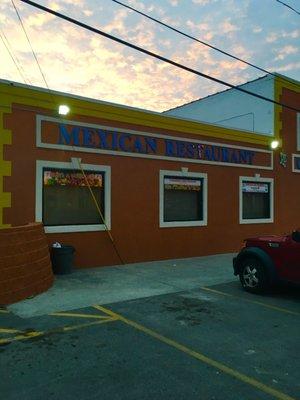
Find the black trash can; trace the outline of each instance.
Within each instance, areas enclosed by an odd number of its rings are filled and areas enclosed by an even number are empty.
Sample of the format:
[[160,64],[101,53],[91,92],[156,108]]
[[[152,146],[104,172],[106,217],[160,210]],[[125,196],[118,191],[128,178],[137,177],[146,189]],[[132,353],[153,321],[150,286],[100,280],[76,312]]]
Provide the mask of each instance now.
[[75,249],[73,246],[69,245],[63,245],[60,247],[52,247],[51,250],[51,258],[53,273],[56,274],[70,274],[73,270],[73,265]]

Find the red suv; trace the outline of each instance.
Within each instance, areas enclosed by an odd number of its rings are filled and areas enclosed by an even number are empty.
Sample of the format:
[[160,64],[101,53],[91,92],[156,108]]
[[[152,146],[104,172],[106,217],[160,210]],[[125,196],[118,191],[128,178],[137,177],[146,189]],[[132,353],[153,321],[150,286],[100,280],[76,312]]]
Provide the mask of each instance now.
[[283,281],[300,284],[300,229],[296,229],[292,234],[283,236],[266,236],[251,238],[245,240],[245,245],[239,253],[233,260],[234,274],[239,276],[244,289],[253,293],[258,293],[262,292],[270,286],[278,282]]

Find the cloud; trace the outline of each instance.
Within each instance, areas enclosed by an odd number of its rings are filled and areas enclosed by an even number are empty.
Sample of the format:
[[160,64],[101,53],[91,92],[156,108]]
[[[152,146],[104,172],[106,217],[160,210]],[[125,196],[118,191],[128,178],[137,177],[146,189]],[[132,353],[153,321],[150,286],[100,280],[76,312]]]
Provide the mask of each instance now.
[[64,4],[69,4],[73,6],[80,6],[80,7],[85,5],[85,0],[64,0],[64,2],[63,0]]
[[208,30],[210,29],[210,25],[207,23],[196,23],[191,20],[188,20],[186,23],[187,26],[193,30],[203,31]]
[[56,2],[55,1],[51,1],[48,5],[49,8],[55,11],[57,11],[61,10],[61,6]]
[[277,41],[279,37],[279,35],[280,34],[276,33],[273,32],[269,34],[266,38],[266,42],[269,43],[273,43]]
[[[37,12],[26,19],[26,24],[30,26],[31,33],[36,32],[33,36],[33,45],[49,85],[54,90],[75,93],[108,101],[149,109],[160,111],[191,100],[196,97],[210,93],[214,86],[218,91],[224,88],[220,85],[215,85],[192,74],[150,58],[100,37],[55,20],[55,24],[49,24],[48,19],[40,20]],[[172,52],[169,57],[209,75],[221,78],[225,76],[232,82],[236,81],[237,72],[242,70],[243,65],[235,61],[223,61],[216,63],[211,50],[207,47],[194,42],[182,47],[169,48]],[[142,47],[154,49],[159,42],[153,30],[143,21],[136,25],[129,28],[127,24],[127,12],[119,11],[112,20],[107,22],[104,31],[117,31],[121,36],[125,35],[130,38],[135,38],[135,42]],[[14,33],[14,41],[17,45],[18,54],[23,54],[22,62],[31,79],[35,85],[45,86],[29,52],[23,53],[27,45],[22,36],[22,32],[17,29]],[[7,73],[12,66],[10,61],[9,67],[4,74],[10,80],[15,74]],[[167,46],[171,44],[169,39],[161,43]],[[209,25],[200,27],[209,29]]]
[[[85,16],[90,17],[94,15],[94,12],[93,11],[89,9],[85,9],[84,11],[83,9],[83,12]],[[98,10],[99,12],[99,7]],[[102,8],[101,9],[102,11]]]
[[181,27],[181,24],[179,20],[177,19],[175,19],[169,16],[164,16],[163,18],[163,22],[170,25],[174,27]]
[[207,32],[204,36],[203,34],[203,39],[207,41],[209,41],[214,37],[214,33],[210,32]]
[[50,21],[56,18],[55,17],[55,16],[43,12],[39,12],[29,16],[29,17],[25,19],[26,27],[34,28],[35,27],[41,27],[45,25]]
[[295,29],[297,30],[294,30],[290,32],[282,32],[282,36],[285,38],[291,38],[295,39],[300,37],[300,29]]
[[[192,74],[146,56],[131,49],[52,17],[47,17],[27,6],[23,9],[20,2],[23,20],[49,85],[53,89],[131,106],[161,111],[220,90],[225,90],[224,86]],[[83,20],[88,18],[90,24],[147,49],[154,51],[206,74],[234,84],[240,84],[255,77],[253,72],[245,64],[218,54],[207,47],[174,34],[122,8],[105,8],[105,13],[90,0],[43,0],[43,3],[63,8],[64,12]],[[256,60],[259,56],[260,63],[267,64],[272,57],[272,47],[265,41],[253,43],[253,33],[261,33],[260,20],[249,23],[247,34],[243,32],[242,20],[237,18],[240,7],[247,13],[248,0],[220,0],[218,10],[214,4],[214,0],[195,0],[188,9],[181,9],[181,2],[177,0],[169,0],[159,3],[130,0],[130,4],[138,9],[149,12],[172,25],[185,27],[199,38],[209,42],[213,39],[216,46],[227,50],[231,53],[248,60]],[[0,21],[12,44],[13,51],[20,61],[27,75],[36,86],[44,86],[40,73],[30,51],[28,44],[11,7],[10,0],[0,0]],[[293,24],[281,27],[275,32],[263,24],[263,32],[270,41],[282,40],[284,44],[277,50],[272,62],[285,65],[270,70],[294,72],[295,77],[300,68],[297,57],[295,41],[300,35],[300,30]],[[0,41],[1,62],[0,67],[0,77],[20,81],[17,70]],[[197,5],[206,5],[199,19]],[[210,6],[214,6],[215,14],[209,13]]]
[[234,44],[232,45],[230,53],[231,53],[236,56],[243,59],[247,60],[248,59],[253,55],[253,51],[252,51],[240,44]]
[[300,67],[300,62],[294,62],[290,63],[280,67],[277,66],[272,68],[272,70],[276,70],[278,72],[287,72],[299,69]]
[[145,10],[145,6],[142,2],[135,0],[128,0],[128,4],[131,6],[140,10]]
[[168,0],[169,4],[172,4],[170,5],[174,7],[178,6],[179,2],[179,0]]
[[[189,89],[186,85],[192,78],[186,79],[186,73],[179,74],[177,70],[156,60],[152,59],[107,40],[76,28],[63,22],[55,20],[55,24],[48,24],[48,20],[40,17],[40,13],[36,12],[24,19],[36,53],[50,89],[66,92],[75,93],[108,101],[150,109],[163,110],[173,104],[173,100],[177,101],[191,94]],[[15,45],[14,50],[18,56],[34,85],[44,86],[41,76],[33,59],[23,34],[16,23],[11,29],[12,40]],[[142,46],[152,48],[156,43],[156,38],[142,22],[128,31],[126,25],[126,13],[118,13],[116,17],[118,24],[109,27],[110,21],[105,28],[116,29],[123,34],[126,30],[129,36],[137,34],[137,43]],[[7,79],[20,80],[14,65],[4,50],[5,57],[0,67],[1,75]],[[174,97],[174,90],[180,95]]]
[[253,33],[258,33],[262,32],[263,28],[262,30],[262,27],[258,26],[253,27],[253,31],[252,29]]
[[231,23],[229,19],[226,19],[222,24],[221,22],[220,27],[223,31],[223,32],[227,34],[232,32],[237,31],[240,29],[239,27]]
[[122,36],[126,34],[127,34],[128,29],[125,25],[125,21],[128,15],[128,11],[124,9],[119,9],[115,14],[114,18],[107,24],[103,27],[103,30],[108,33],[117,33],[121,35]]
[[299,52],[299,50],[298,48],[291,45],[286,45],[288,46],[285,46],[278,51],[278,55],[277,56],[275,59],[275,61],[279,60],[283,60],[288,56],[292,54],[295,54]]
[[210,4],[215,2],[217,0],[192,0],[193,3],[196,4],[203,6],[206,5]]

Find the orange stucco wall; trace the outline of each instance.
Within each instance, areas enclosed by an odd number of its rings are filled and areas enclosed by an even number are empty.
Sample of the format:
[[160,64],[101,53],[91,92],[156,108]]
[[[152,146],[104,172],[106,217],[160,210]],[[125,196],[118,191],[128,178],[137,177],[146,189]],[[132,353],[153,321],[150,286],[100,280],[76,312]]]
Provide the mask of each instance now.
[[[25,106],[16,101],[12,106],[11,113],[5,116],[5,128],[12,131],[13,144],[5,147],[5,160],[12,160],[12,171],[10,177],[4,177],[5,191],[11,193],[11,208],[4,208],[3,215],[4,224],[21,225],[35,220],[36,160],[60,161],[69,162],[71,157],[80,157],[83,164],[95,164],[111,166],[111,232],[119,252],[126,263],[159,259],[189,257],[237,251],[245,237],[261,234],[278,234],[290,231],[296,224],[300,225],[300,211],[295,193],[300,190],[300,175],[291,171],[291,153],[296,153],[296,112],[282,111],[282,127],[283,149],[288,155],[288,166],[285,168],[279,164],[279,155],[275,152],[274,163],[274,170],[250,169],[239,167],[199,164],[182,161],[160,160],[112,155],[38,148],[35,146],[36,114],[52,115],[47,109]],[[159,170],[180,171],[183,166],[190,172],[208,173],[208,225],[200,227],[159,228]],[[239,176],[254,176],[254,174],[274,178],[275,202],[274,207],[274,223],[241,225],[239,221]],[[120,262],[106,232],[51,233],[47,234],[48,244],[56,241],[73,245],[76,249],[75,266],[86,267],[119,264]],[[103,117],[74,114],[69,119],[139,131],[206,140],[222,143],[230,143],[229,139],[214,138],[213,131],[211,137],[201,136],[201,125],[198,133],[186,133],[134,123],[108,120]],[[281,97],[292,104],[299,102],[299,94],[284,90]],[[249,144],[235,140],[230,142],[235,145],[248,146],[269,150],[266,146]]]
[[[297,150],[297,113],[294,111],[286,108],[282,108],[280,115],[281,128],[281,132],[280,132],[283,144],[282,150],[288,157],[287,168],[282,168],[279,164],[278,155],[276,156],[275,163],[276,168],[274,171],[274,175],[277,182],[277,187],[276,196],[278,212],[278,223],[282,228],[284,230],[300,227],[300,206],[299,202],[300,184],[300,173],[292,172],[292,154],[300,154]],[[299,110],[300,108],[300,93],[290,89],[283,88],[280,98],[281,102]]]

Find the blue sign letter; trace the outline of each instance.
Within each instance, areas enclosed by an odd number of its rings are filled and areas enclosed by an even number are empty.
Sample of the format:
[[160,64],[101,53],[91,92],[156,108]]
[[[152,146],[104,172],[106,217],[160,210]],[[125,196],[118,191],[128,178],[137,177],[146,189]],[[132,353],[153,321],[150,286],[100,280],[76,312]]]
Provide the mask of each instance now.
[[77,126],[72,128],[72,129],[71,133],[68,132],[67,127],[67,126],[63,124],[59,124],[59,144],[63,145],[62,144],[79,146],[79,137],[80,127]]
[[149,151],[149,147],[150,149],[155,155],[157,148],[157,143],[155,138],[145,137],[146,148],[146,152],[148,155]]
[[120,149],[127,152],[130,151],[130,148],[126,148],[125,145],[125,141],[126,139],[130,141],[131,141],[131,137],[130,135],[122,134],[121,135],[119,139],[119,145]]
[[165,140],[165,155],[168,156],[174,156],[173,150],[174,151],[173,147],[174,143],[172,140]]

